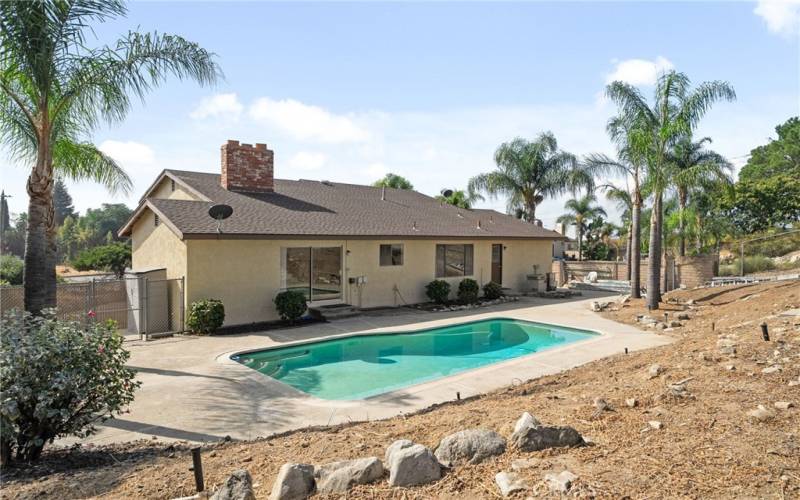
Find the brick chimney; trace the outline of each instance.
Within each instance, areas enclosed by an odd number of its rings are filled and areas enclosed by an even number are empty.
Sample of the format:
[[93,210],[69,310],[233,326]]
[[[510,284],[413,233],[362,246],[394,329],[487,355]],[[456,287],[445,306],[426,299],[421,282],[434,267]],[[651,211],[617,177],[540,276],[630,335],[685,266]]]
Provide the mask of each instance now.
[[258,143],[254,146],[234,140],[229,140],[221,146],[221,184],[223,188],[231,191],[257,193],[272,192],[274,188],[274,151],[267,149],[266,144]]

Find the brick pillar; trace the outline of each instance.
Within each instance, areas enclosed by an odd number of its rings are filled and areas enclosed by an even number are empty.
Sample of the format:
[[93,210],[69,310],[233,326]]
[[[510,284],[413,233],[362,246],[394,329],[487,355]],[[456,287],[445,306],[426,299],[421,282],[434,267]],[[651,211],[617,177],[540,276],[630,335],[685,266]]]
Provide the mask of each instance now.
[[221,147],[221,184],[223,188],[231,191],[257,193],[273,192],[274,188],[274,151],[267,149],[266,144],[258,143],[253,146],[249,144],[240,144],[239,141],[230,140]]

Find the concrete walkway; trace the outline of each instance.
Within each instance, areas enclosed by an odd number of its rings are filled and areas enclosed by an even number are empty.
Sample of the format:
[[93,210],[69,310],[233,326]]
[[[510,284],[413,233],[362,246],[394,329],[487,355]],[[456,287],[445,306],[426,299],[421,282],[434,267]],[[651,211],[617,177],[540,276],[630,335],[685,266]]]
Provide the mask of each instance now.
[[[593,296],[586,294],[581,300],[563,301],[524,298],[518,302],[469,311],[432,313],[398,310],[397,314],[361,317],[304,327],[241,335],[210,337],[181,336],[148,342],[125,342],[131,353],[130,366],[138,371],[142,385],[128,413],[104,423],[99,433],[83,441],[99,444],[157,437],[170,440],[212,441],[228,435],[236,439],[248,439],[303,427],[391,417],[455,399],[457,391],[464,398],[530,379],[558,372],[629,349],[633,351],[668,344],[668,338],[604,319],[588,309]],[[329,401],[317,399],[230,360],[231,353],[355,333],[411,330],[501,316],[593,330],[602,334],[592,339],[499,363],[360,401]]]

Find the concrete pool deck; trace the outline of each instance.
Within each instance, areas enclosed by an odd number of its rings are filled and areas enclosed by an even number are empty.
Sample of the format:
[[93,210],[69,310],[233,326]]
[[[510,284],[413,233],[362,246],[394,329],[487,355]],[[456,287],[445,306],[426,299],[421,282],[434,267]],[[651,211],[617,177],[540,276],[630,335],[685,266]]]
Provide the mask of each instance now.
[[[608,320],[590,311],[589,304],[600,295],[586,293],[580,300],[564,301],[524,298],[518,302],[467,311],[432,313],[404,310],[388,315],[371,315],[301,327],[248,334],[204,337],[181,336],[148,342],[139,341],[125,342],[132,355],[128,365],[137,370],[142,385],[129,412],[100,425],[99,433],[80,442],[102,444],[154,437],[167,440],[214,441],[229,436],[235,439],[249,439],[309,426],[385,418],[415,411],[456,398],[456,393],[465,398],[578,366],[610,355],[668,344],[669,338]],[[317,399],[231,360],[229,355],[242,351],[286,345],[293,342],[316,340],[357,333],[414,330],[493,317],[507,317],[595,331],[602,334],[595,338],[494,364],[359,401],[334,401]]]

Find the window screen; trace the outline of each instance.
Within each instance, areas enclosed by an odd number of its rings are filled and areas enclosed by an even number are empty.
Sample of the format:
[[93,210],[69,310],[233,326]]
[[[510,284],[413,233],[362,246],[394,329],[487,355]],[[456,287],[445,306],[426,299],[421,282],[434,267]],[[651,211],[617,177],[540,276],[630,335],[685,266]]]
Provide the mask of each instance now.
[[403,266],[403,244],[382,244],[380,247],[380,266]]
[[436,250],[436,278],[449,277],[469,276],[473,275],[473,244],[465,245],[437,245]]

